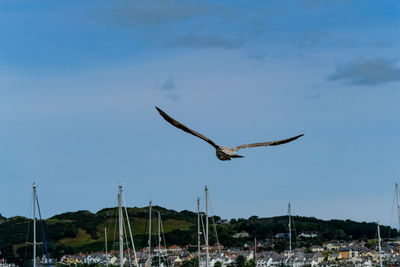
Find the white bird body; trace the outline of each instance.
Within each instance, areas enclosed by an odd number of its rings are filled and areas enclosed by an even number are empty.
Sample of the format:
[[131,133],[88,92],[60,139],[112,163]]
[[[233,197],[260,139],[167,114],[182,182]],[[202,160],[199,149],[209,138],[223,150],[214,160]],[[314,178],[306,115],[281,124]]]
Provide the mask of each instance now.
[[244,157],[234,153],[236,152],[235,148],[231,148],[222,146],[219,146],[219,149],[216,149],[216,156],[221,160],[229,160],[232,158],[237,158]]
[[174,119],[157,107],[155,107],[163,118],[171,124],[176,127],[182,130],[206,141],[216,149],[216,155],[219,159],[223,161],[227,160],[231,160],[231,158],[241,158],[245,157],[235,153],[240,149],[245,148],[255,147],[268,146],[274,146],[290,142],[304,135],[303,134],[299,135],[286,139],[275,141],[256,143],[246,144],[238,146],[233,148],[222,146],[215,144],[212,140],[201,134],[189,128],[183,124],[179,122]]

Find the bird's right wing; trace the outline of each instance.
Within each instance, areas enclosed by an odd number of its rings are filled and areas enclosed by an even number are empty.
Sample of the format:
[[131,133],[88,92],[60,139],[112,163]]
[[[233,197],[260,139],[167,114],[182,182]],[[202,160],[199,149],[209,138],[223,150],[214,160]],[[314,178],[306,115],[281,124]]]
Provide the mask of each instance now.
[[212,140],[201,134],[193,130],[192,130],[183,124],[179,122],[174,119],[157,107],[155,107],[162,117],[168,122],[174,126],[184,131],[202,139],[207,142],[214,147],[214,148],[219,149],[219,146],[212,141]]
[[258,143],[246,144],[235,147],[236,151],[243,148],[259,147],[264,146],[274,146],[284,144],[295,140],[304,135],[305,134],[302,134],[300,135],[286,139],[276,141],[264,142]]

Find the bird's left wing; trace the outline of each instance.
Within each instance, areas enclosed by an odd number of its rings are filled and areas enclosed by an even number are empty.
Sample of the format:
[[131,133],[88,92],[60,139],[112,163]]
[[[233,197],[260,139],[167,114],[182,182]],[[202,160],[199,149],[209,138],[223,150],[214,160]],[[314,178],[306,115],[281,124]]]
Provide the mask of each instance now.
[[189,128],[183,124],[177,121],[171,117],[163,111],[157,107],[155,107],[162,117],[171,124],[176,127],[184,131],[202,139],[212,145],[214,148],[219,149],[219,146],[212,141],[212,140],[201,134]]
[[302,134],[300,135],[286,139],[276,141],[264,142],[248,144],[241,145],[236,147],[235,148],[236,151],[243,148],[259,147],[266,146],[274,146],[284,144],[295,140],[299,138],[305,134]]

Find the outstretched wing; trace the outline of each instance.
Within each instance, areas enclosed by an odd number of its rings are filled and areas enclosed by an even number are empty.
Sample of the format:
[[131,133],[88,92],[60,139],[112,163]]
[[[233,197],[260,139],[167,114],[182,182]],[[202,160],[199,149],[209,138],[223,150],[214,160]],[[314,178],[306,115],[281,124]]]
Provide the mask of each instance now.
[[215,148],[217,149],[220,147],[216,144],[211,140],[205,136],[191,129],[179,122],[174,119],[157,107],[155,107],[162,117],[168,122],[174,126],[184,131],[202,139],[207,142]]
[[235,147],[235,149],[236,151],[243,148],[259,147],[266,146],[274,146],[283,144],[288,143],[297,139],[304,135],[305,134],[302,134],[300,135],[286,139],[281,140],[277,141],[264,142],[258,143],[246,144]]

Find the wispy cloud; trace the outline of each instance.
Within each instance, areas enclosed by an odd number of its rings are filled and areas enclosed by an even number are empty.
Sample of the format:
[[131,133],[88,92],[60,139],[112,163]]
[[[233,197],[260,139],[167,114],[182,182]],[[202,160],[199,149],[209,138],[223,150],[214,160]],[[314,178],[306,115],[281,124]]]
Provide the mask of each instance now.
[[145,41],[172,47],[197,48],[212,48],[233,49],[242,48],[247,44],[256,43],[265,45],[266,40],[270,43],[274,41],[280,43],[282,38],[291,40],[295,45],[305,47],[320,45],[326,34],[317,30],[300,34],[296,31],[291,34],[283,34],[280,29],[277,33],[275,28],[271,26],[271,21],[275,21],[281,14],[285,14],[291,10],[287,4],[280,6],[268,3],[258,8],[244,5],[233,5],[223,1],[208,2],[196,0],[181,1],[177,0],[115,0],[108,7],[99,9],[89,14],[91,18],[102,23],[108,23],[121,28],[129,28],[141,32],[136,37],[141,38]]
[[175,89],[175,85],[174,80],[172,76],[170,76],[170,78],[169,76],[163,84],[162,83],[161,89],[169,91]]
[[400,68],[396,66],[396,62],[397,61],[383,58],[376,58],[374,59],[360,59],[342,66],[338,66],[334,74],[333,74],[328,77],[328,81],[342,80],[351,84],[356,85],[360,85],[373,86],[387,83],[389,82],[400,81]]
[[308,100],[312,100],[319,99],[321,97],[321,93],[319,92],[311,95],[308,95],[303,99]]
[[[237,22],[239,10],[229,6],[193,0],[184,1],[172,0],[133,0],[131,1],[118,1],[111,6],[91,13],[89,16],[96,21],[103,23],[108,23],[123,28],[131,28],[140,32],[139,36],[151,42],[172,47],[195,48],[216,48],[233,49],[243,47],[245,43],[244,38],[239,38],[236,33],[232,34],[232,27],[236,27],[234,22]],[[232,36],[227,36],[226,31],[230,31]]]
[[161,25],[206,15],[217,11],[215,6],[206,4],[200,2],[190,1],[164,0],[135,0],[133,1],[119,1],[115,6],[97,11],[96,13],[90,14],[95,18],[103,20],[107,20],[109,19],[117,23],[124,25],[131,25],[135,26],[146,25]]
[[251,60],[262,61],[264,61],[266,56],[266,54],[262,53],[258,53],[260,54],[253,54],[247,55],[247,58]]
[[202,35],[198,34],[187,34],[181,36],[177,38],[172,39],[168,44],[175,45],[185,47],[211,48],[219,48],[234,49],[243,47],[245,44],[245,40],[241,39],[233,38],[228,38],[216,35],[210,34],[206,34]]
[[178,94],[167,94],[165,97],[174,101],[177,102],[181,96]]
[[176,86],[173,75],[166,78],[166,80],[160,85],[162,86],[158,87],[164,97],[170,100],[177,102],[181,96],[181,95],[175,92]]
[[298,35],[294,41],[299,47],[310,47],[321,46],[321,45],[325,39],[326,40],[330,33],[318,31],[309,31]]

